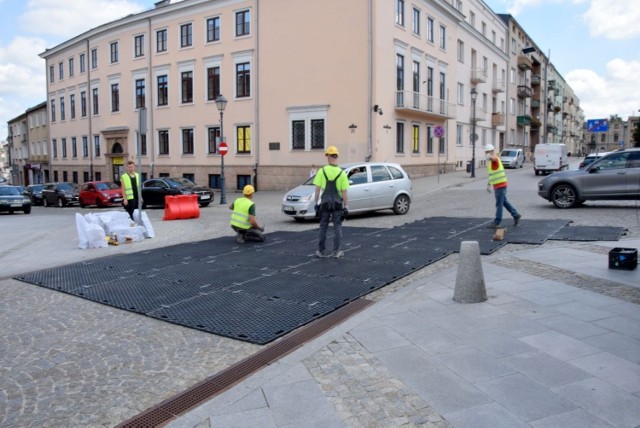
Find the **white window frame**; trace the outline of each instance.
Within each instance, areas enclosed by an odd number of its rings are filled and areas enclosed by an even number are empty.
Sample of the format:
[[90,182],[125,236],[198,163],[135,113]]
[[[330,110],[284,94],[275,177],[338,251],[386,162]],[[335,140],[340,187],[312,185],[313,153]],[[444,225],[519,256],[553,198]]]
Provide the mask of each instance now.
[[302,151],[298,149],[293,149],[293,140],[292,125],[293,121],[305,121],[305,145],[304,152],[322,150],[320,149],[311,149],[311,121],[320,119],[324,121],[324,148],[326,148],[327,144],[328,115],[329,105],[312,105],[314,106],[293,107],[287,109],[289,116],[288,122],[289,142],[289,151],[293,153]]

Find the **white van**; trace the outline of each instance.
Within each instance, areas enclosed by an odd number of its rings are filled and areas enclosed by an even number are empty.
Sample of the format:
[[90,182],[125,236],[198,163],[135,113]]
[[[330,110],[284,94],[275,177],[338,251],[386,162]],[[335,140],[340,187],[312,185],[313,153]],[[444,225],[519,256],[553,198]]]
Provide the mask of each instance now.
[[537,144],[535,147],[533,164],[535,173],[535,175],[539,175],[539,173],[547,174],[569,168],[567,149],[565,144]]

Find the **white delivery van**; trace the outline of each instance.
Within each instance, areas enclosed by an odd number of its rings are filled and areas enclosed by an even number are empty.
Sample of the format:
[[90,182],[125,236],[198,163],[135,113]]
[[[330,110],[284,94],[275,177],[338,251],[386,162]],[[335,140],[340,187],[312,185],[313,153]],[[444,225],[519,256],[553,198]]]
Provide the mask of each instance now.
[[535,174],[538,175],[541,173],[547,174],[569,168],[569,164],[566,145],[564,144],[537,144],[535,147],[533,165]]

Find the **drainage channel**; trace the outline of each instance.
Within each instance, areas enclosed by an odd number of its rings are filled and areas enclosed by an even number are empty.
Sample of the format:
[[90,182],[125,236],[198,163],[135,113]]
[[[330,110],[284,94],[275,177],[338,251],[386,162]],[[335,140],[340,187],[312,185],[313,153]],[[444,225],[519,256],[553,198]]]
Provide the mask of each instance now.
[[224,391],[260,369],[292,352],[307,342],[315,338],[334,326],[375,302],[361,298],[351,302],[328,315],[302,328],[274,344],[212,376],[202,381],[183,392],[166,400],[159,404],[118,425],[117,428],[157,427],[162,425],[192,409]]

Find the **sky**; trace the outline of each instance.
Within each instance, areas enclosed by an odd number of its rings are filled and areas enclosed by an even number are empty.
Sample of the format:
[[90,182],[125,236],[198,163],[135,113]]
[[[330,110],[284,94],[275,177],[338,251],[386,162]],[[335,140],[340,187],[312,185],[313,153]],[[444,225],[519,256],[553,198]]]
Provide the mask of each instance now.
[[[553,64],[573,89],[578,97],[586,119],[598,119],[616,115],[625,120],[631,115],[637,115],[640,108],[640,10],[640,0],[483,0],[495,13],[511,13],[539,48],[550,56]],[[0,0],[0,142],[7,137],[7,122],[32,107],[46,100],[45,63],[39,56],[45,49],[53,47],[89,29],[136,12],[153,8],[156,0]]]

